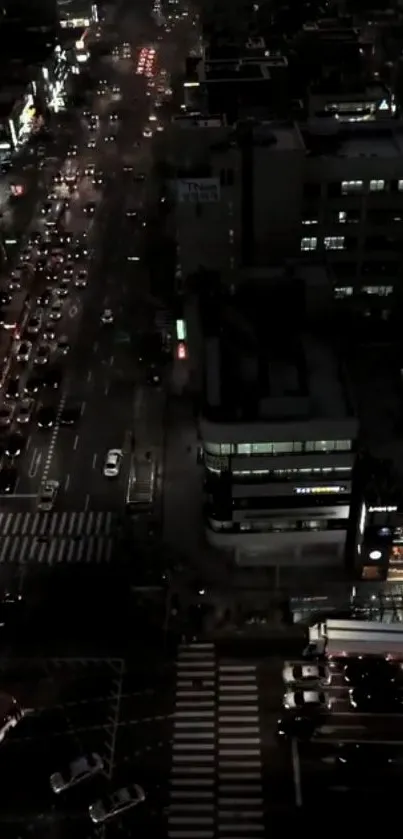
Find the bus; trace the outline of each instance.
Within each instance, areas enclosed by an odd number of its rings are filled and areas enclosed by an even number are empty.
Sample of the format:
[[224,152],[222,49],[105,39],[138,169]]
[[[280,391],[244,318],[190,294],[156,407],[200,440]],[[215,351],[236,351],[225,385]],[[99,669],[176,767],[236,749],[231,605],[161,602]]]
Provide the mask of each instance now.
[[156,475],[156,467],[154,462],[148,459],[140,460],[139,458],[133,457],[131,462],[126,499],[126,509],[131,513],[151,511],[154,502]]

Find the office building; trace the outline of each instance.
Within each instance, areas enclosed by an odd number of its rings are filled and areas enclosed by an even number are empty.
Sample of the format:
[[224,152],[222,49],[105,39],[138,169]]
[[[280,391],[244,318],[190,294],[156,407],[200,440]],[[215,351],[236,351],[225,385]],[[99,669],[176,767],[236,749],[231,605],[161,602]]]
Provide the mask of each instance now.
[[[281,564],[285,566],[343,566],[348,535],[351,527],[351,506],[358,423],[352,412],[341,363],[331,346],[320,335],[320,311],[315,318],[315,280],[307,272],[306,281],[279,274],[266,275],[264,284],[249,277],[234,293],[204,294],[188,303],[186,322],[189,356],[202,368],[200,434],[205,472],[205,521],[207,542],[218,548],[234,551],[239,563]],[[310,311],[309,296],[314,300]]]
[[335,298],[371,296],[390,297],[394,291],[399,292],[402,267],[400,232],[403,216],[403,131],[399,122],[384,119],[340,124],[338,120],[315,120],[301,124],[274,121],[241,123],[233,130],[220,116],[207,118],[199,114],[183,114],[174,121],[166,133],[166,155],[171,171],[171,180],[176,198],[176,229],[182,276],[187,276],[202,267],[219,270],[230,282],[239,265],[280,265],[287,261],[325,264],[332,277]]

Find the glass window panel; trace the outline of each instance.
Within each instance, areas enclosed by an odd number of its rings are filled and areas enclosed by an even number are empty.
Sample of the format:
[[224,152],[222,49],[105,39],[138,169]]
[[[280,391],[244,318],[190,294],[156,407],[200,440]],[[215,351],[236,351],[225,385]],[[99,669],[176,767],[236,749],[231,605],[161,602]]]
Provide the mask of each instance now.
[[249,444],[244,443],[246,444],[237,444],[237,453],[241,455],[250,455],[252,452],[252,445],[248,443]]
[[253,454],[271,454],[273,450],[273,444],[271,443],[255,443],[257,444],[252,444],[252,450]]
[[219,455],[220,453],[221,448],[220,444],[206,442],[205,444],[204,442],[204,448],[205,452],[206,452],[213,455]]
[[294,449],[293,443],[291,442],[275,442],[277,443],[273,443],[273,454],[275,454],[292,453]]

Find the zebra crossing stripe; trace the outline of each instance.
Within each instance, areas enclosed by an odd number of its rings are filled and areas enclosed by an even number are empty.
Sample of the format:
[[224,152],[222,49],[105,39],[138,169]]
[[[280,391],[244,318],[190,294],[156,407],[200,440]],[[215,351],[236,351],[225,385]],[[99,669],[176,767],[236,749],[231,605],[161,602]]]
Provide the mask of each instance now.
[[2,513],[0,517],[0,537],[13,536],[42,536],[46,535],[66,537],[81,536],[109,536],[113,530],[113,513],[104,511],[93,511],[67,512],[38,512],[34,513],[28,512],[18,512]]

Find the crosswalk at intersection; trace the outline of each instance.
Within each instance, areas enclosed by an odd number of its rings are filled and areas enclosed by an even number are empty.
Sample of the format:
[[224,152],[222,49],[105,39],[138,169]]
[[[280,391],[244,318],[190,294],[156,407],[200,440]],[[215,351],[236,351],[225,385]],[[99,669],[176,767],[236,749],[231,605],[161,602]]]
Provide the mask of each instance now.
[[67,512],[32,513],[28,512],[0,513],[0,564],[26,564],[31,563],[53,565],[68,563],[99,564],[111,561],[116,527],[115,517],[111,512],[97,511]]
[[214,643],[195,643],[180,646],[177,659],[176,691],[168,827],[168,839],[252,839],[264,836],[264,808],[263,803],[261,746],[256,665],[238,664],[224,664],[217,662]]

